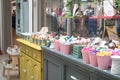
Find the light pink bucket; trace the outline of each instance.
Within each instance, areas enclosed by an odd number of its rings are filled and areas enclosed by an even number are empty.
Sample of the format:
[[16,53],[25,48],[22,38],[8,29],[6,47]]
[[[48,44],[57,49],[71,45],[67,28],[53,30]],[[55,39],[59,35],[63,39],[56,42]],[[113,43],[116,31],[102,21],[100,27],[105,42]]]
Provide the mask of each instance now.
[[60,44],[60,52],[64,54],[70,54],[70,50],[71,46],[69,45]]
[[58,51],[60,51],[60,42],[58,40],[54,40],[54,49]]
[[96,54],[89,53],[90,65],[95,66],[97,67],[98,65],[97,61],[97,57]]
[[89,58],[89,53],[86,51],[82,49],[81,53],[82,52],[83,61],[89,64],[90,63]]
[[60,52],[62,52],[62,45],[64,44],[60,43],[59,46],[60,44]]
[[111,61],[111,60],[110,56],[97,56],[98,68],[99,66],[99,68],[104,70],[109,68]]

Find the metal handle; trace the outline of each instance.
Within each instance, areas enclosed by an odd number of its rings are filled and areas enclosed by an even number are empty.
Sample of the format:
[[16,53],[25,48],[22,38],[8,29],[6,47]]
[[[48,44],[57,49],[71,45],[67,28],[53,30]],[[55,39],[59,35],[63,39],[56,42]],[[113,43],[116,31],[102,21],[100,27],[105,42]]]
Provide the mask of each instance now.
[[37,56],[34,52],[34,57],[36,57]]
[[31,79],[34,80],[34,76],[31,76]]
[[70,78],[74,80],[81,80],[79,79],[78,79],[74,76],[71,75]]
[[29,59],[26,59],[26,61],[29,61]]
[[22,69],[22,70],[25,74],[27,72],[26,69]]
[[27,54],[29,50],[26,50],[26,52]]
[[37,64],[34,64],[34,66],[37,66]]

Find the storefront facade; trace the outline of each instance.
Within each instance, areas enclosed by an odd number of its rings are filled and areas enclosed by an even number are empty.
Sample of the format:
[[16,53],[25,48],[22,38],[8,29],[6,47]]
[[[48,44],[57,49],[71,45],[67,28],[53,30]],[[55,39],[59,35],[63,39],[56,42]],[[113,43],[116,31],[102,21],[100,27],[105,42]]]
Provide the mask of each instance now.
[[[16,40],[18,41],[20,48],[20,80],[119,80],[120,76],[112,73],[110,72],[111,68],[110,59],[110,54],[111,49],[119,48],[118,44],[114,45],[111,41],[114,37],[114,36],[118,37],[116,31],[116,25],[119,25],[118,24],[115,19],[119,19],[119,16],[116,16],[117,11],[114,8],[115,4],[114,0],[59,0],[15,0],[16,2],[16,6],[15,10],[16,14],[16,34],[21,38]],[[11,3],[10,1],[0,0],[1,1],[0,6],[0,12],[1,10],[0,17],[0,26],[1,24],[0,31],[0,38],[1,36],[0,44],[1,44],[0,48],[5,52],[8,46],[12,44],[12,39],[11,34],[12,30],[11,17]],[[91,66],[90,61],[86,62],[85,61],[82,55],[83,55],[89,52],[92,53],[92,51],[99,55],[103,57],[105,56],[109,57],[107,61],[108,61],[108,64],[106,68],[104,68],[98,65],[92,65]],[[90,55],[91,54],[87,54],[87,58],[85,59],[88,60],[89,59],[88,55]],[[109,40],[103,38],[105,37],[109,38]],[[105,41],[106,40],[106,44],[102,45]],[[105,31],[107,31],[107,35],[106,36]],[[108,44],[110,44],[111,42],[112,46]],[[82,53],[82,49],[84,49],[83,51]],[[100,63],[104,63],[104,60],[103,62]],[[109,34],[110,31],[110,36]],[[97,63],[97,58],[96,61]]]

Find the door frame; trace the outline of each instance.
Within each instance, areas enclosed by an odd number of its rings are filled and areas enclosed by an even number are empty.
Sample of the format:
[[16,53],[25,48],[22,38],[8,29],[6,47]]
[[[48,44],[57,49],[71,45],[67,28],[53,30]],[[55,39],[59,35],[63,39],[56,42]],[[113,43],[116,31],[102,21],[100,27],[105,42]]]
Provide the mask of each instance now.
[[1,7],[1,11],[2,15],[1,14],[2,18],[2,33],[1,31],[2,35],[1,39],[2,37],[1,41],[2,45],[1,43],[1,49],[3,53],[6,53],[7,47],[11,45],[12,43],[12,19],[11,8],[12,10],[11,5],[11,1],[13,0],[1,0],[1,5],[2,3]]

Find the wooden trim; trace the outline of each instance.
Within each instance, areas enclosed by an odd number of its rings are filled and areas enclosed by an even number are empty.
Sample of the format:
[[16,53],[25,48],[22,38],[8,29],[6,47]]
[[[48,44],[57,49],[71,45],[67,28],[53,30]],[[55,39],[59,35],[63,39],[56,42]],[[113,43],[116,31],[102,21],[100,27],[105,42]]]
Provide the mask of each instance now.
[[2,0],[2,11],[1,9],[2,13],[2,49],[3,53],[5,53],[4,48],[4,8],[5,10],[4,5],[4,1],[6,0]]
[[32,0],[32,32],[34,32],[34,0]]
[[2,0],[2,49],[3,53],[6,53],[6,50],[4,49],[8,48],[6,47],[11,45],[11,43],[12,39],[11,41],[11,36],[12,32],[11,34],[12,30],[10,29],[12,29],[11,25],[12,27],[11,22],[11,16],[10,18],[11,13],[9,11],[11,10],[10,6],[11,7],[10,1],[12,0]]
[[10,7],[11,5],[10,10],[11,8],[10,12],[11,11],[10,15],[11,15],[10,19],[11,17],[10,27],[11,31],[10,29],[11,33],[11,44],[13,44],[13,37],[12,32],[13,34],[12,27],[12,7],[13,9],[12,2],[14,0],[10,0]]

